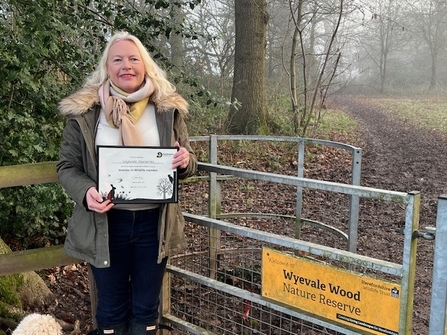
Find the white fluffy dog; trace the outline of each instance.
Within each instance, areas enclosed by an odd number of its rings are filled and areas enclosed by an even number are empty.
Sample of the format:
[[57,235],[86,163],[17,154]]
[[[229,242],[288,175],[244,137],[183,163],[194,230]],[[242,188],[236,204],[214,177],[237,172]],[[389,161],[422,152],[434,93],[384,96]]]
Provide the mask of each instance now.
[[62,335],[62,330],[61,325],[51,316],[34,313],[27,316],[22,320],[14,331],[13,331],[12,335]]

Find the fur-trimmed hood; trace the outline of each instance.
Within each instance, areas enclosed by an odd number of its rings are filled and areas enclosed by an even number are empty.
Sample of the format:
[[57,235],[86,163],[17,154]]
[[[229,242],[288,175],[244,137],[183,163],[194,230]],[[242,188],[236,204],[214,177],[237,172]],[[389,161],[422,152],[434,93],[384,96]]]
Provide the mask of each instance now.
[[67,116],[76,116],[81,115],[87,112],[91,108],[95,105],[100,104],[99,95],[97,90],[83,88],[78,91],[61,100],[59,104],[59,109],[62,115]]
[[[62,115],[68,117],[75,117],[84,114],[94,106],[100,104],[99,94],[97,89],[81,88],[81,89],[65,98],[60,101],[59,106],[59,110]],[[185,105],[184,99],[178,94],[174,92],[174,94],[166,97],[160,101],[152,101],[156,106],[156,110],[159,112],[176,109],[182,114],[185,115],[189,112],[185,108],[179,107]]]

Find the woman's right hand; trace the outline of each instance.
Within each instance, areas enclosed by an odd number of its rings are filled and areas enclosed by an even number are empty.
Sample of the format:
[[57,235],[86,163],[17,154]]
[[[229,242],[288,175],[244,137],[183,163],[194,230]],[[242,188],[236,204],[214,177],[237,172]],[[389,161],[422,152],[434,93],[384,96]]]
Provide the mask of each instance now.
[[89,188],[86,194],[86,201],[88,209],[99,213],[104,213],[110,210],[114,205],[111,201],[112,200],[104,200],[96,189],[95,187],[90,187],[92,188]]

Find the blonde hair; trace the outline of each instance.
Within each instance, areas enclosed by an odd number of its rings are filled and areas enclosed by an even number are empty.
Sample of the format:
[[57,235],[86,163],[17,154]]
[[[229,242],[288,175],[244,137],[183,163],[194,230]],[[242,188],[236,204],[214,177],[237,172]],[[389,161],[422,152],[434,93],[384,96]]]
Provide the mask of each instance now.
[[85,87],[97,89],[109,79],[107,68],[107,62],[110,49],[112,45],[119,41],[126,40],[132,41],[137,47],[142,58],[144,65],[147,78],[148,77],[152,80],[155,90],[150,99],[156,104],[158,108],[164,109],[175,108],[187,114],[188,104],[185,99],[178,94],[174,85],[169,82],[164,71],[156,64],[143,44],[137,37],[127,32],[122,31],[114,34],[108,42],[104,50],[101,58],[94,72],[88,77],[84,86]]

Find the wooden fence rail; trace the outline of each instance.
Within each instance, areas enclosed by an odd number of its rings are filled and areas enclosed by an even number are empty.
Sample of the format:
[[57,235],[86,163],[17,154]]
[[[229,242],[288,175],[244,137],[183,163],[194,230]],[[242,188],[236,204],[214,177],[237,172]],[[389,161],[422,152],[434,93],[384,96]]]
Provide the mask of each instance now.
[[40,248],[22,251],[17,251],[0,255],[0,276],[15,274],[30,271],[36,271],[49,268],[82,262],[81,260],[68,256],[64,253],[62,245],[52,247]]
[[43,162],[41,163],[37,163],[18,165],[4,166],[0,166],[0,188],[5,188],[9,187],[20,186],[58,182],[58,177],[56,171],[56,162]]
[[[64,253],[62,245],[50,247],[33,249],[22,251],[17,251],[0,255],[0,276],[20,273],[30,271],[36,271],[53,267],[60,266],[82,262],[81,260],[68,256]],[[58,182],[55,166],[57,162],[42,162],[44,163],[25,164],[21,165],[3,166],[0,167],[0,188],[4,188],[37,184]]]

